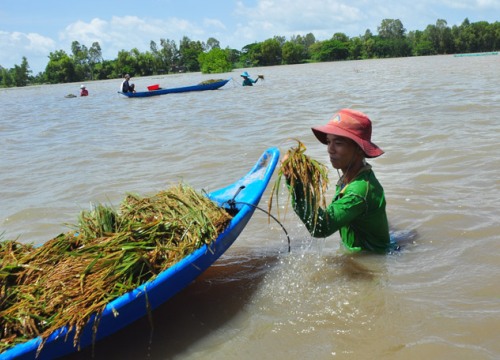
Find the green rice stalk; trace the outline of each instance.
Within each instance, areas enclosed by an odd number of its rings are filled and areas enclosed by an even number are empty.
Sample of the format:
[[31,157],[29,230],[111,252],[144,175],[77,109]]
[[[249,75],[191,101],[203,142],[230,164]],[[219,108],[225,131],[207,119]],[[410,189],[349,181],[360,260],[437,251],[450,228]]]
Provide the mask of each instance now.
[[327,167],[305,154],[306,148],[304,144],[296,138],[297,143],[297,147],[293,147],[288,150],[285,156],[285,160],[280,165],[277,178],[274,183],[268,204],[269,213],[271,212],[274,194],[276,197],[276,205],[279,213],[279,202],[278,202],[282,179],[286,178],[287,187],[289,192],[288,197],[288,203],[296,185],[301,185],[304,194],[307,200],[307,204],[315,214],[313,221],[314,226],[317,220],[318,211],[319,207],[326,208],[326,199],[325,195],[329,184]]

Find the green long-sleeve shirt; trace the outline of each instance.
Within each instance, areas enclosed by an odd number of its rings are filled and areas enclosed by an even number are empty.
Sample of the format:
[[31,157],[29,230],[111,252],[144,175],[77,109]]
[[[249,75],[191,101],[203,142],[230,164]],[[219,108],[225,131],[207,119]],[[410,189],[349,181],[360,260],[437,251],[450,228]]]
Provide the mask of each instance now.
[[379,253],[384,253],[390,250],[390,240],[388,222],[386,212],[386,202],[383,188],[376,178],[371,166],[367,165],[349,184],[342,188],[341,182],[337,183],[335,198],[327,208],[318,210],[316,221],[315,214],[308,204],[303,191],[302,184],[296,184],[292,192],[292,205],[294,210],[304,223],[313,237],[327,237],[339,230],[342,241],[345,247],[351,251],[367,250]]

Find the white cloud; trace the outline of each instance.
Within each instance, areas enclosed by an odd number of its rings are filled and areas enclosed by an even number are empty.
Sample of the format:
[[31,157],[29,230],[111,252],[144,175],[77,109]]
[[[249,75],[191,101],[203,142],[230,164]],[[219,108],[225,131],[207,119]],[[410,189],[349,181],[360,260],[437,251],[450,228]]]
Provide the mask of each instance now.
[[276,24],[276,27],[289,31],[299,28],[321,28],[330,27],[335,24],[343,24],[361,20],[365,17],[362,10],[358,7],[346,4],[337,0],[309,0],[307,3],[290,0],[277,0],[271,1],[260,1],[255,8],[246,7],[241,3],[238,4],[236,12],[241,16],[245,16],[255,22],[261,21]]
[[203,20],[203,25],[207,28],[214,28],[222,30],[226,30],[227,28],[224,23],[217,19],[209,19],[207,18]]
[[[130,50],[135,47],[141,51],[148,51],[150,46],[150,42],[154,41],[158,43],[161,39],[170,39],[179,42],[183,36],[187,36],[193,39],[197,39],[205,34],[205,31],[200,27],[186,20],[177,18],[159,19],[146,19],[135,16],[127,16],[121,17],[113,16],[109,22],[101,19],[93,19],[89,22],[79,21],[73,23],[67,26],[64,31],[60,33],[60,37],[61,41],[66,42],[66,47],[70,48],[71,42],[76,41],[88,47],[94,42],[99,42],[105,59],[114,59],[120,50]],[[211,25],[218,24],[212,21]]]
[[355,6],[361,1],[353,1],[349,2],[334,0],[309,0],[305,2],[299,2],[291,0],[261,0],[253,7],[246,6],[241,2],[237,3],[235,13],[241,19],[233,39],[241,38],[247,40],[247,42],[262,41],[277,35],[289,38],[294,35],[305,35],[312,32],[317,39],[329,38],[336,32],[354,33],[349,36],[361,35],[355,31],[360,22],[366,21],[368,16],[363,10],[362,4]]
[[446,6],[451,8],[460,9],[468,9],[472,10],[483,9],[489,9],[493,10],[496,9],[500,9],[500,1],[496,0],[443,0],[442,3]]
[[[0,31],[0,65],[6,68],[10,68],[21,64],[23,56],[27,58],[30,68],[36,73],[44,71],[48,58],[49,53],[56,50],[56,43],[53,39],[34,33],[10,32]],[[35,58],[35,62],[31,60]]]

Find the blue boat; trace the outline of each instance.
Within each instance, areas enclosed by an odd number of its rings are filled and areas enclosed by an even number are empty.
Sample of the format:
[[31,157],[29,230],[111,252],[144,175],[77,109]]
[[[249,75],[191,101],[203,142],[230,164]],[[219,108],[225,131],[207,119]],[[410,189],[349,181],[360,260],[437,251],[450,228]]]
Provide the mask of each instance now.
[[[93,329],[95,317],[91,318],[83,330],[79,345],[82,349],[116,332],[142,317],[165,302],[188,285],[216,261],[233,243],[245,227],[252,216],[271,178],[279,158],[279,150],[275,148],[269,148],[263,153],[254,166],[244,177],[228,186],[207,194],[209,198],[232,213],[233,217],[228,227],[215,241],[196,250],[171,267],[160,273],[156,278],[121,296],[109,303],[105,308],[99,320],[95,335]],[[19,360],[35,359],[40,360],[54,359],[79,351],[78,347],[73,346],[74,331],[64,327],[56,331],[48,337],[37,357],[37,349],[43,341],[40,337],[15,346],[0,354],[0,360],[14,359]]]
[[479,56],[483,56],[498,55],[499,53],[495,51],[496,52],[491,52],[473,53],[468,53],[454,54],[454,57],[464,57]]
[[178,93],[190,92],[197,91],[216,90],[222,87],[229,82],[230,78],[226,80],[222,80],[194,85],[190,86],[173,88],[160,88],[156,90],[145,91],[141,92],[126,92],[128,93],[118,92],[121,94],[130,98],[155,96],[167,94]]

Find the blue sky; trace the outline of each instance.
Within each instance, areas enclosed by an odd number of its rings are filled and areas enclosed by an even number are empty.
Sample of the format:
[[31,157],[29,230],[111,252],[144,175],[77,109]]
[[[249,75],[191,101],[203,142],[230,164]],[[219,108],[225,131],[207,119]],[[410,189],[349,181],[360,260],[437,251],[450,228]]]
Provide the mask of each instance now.
[[291,36],[313,33],[318,41],[328,39],[335,33],[340,32],[351,37],[361,35],[368,29],[375,34],[383,19],[400,19],[407,31],[424,30],[427,25],[436,23],[438,19],[445,19],[449,26],[460,25],[466,17],[472,22],[485,21],[492,23],[500,20],[500,0],[328,0],[209,0],[148,0],[144,1],[88,0],[79,1],[55,0],[1,0],[0,5],[0,65],[7,68],[20,64],[24,55],[35,74],[45,70],[50,52],[61,50],[71,53],[71,43],[76,40],[89,48],[95,40],[99,42],[105,59],[114,59],[119,51],[135,48],[147,52],[151,40],[159,44],[161,38],[174,40],[178,45],[183,36],[205,42],[210,37],[216,38],[223,48],[227,47],[239,49],[248,44],[263,41],[277,35],[284,36],[289,40]]

